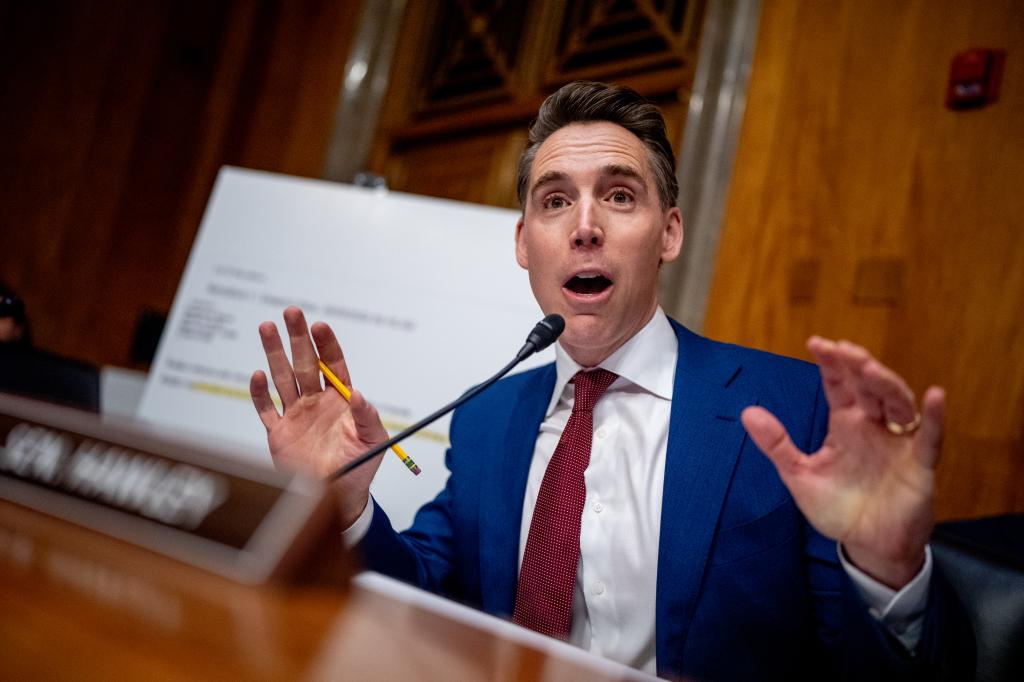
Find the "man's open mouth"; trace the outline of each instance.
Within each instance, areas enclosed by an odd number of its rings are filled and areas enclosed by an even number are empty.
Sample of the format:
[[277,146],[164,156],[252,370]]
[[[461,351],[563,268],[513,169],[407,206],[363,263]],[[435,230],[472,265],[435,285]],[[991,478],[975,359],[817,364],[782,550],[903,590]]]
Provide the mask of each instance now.
[[580,273],[569,279],[563,286],[576,294],[591,295],[598,294],[602,292],[612,285],[612,281],[599,273]]

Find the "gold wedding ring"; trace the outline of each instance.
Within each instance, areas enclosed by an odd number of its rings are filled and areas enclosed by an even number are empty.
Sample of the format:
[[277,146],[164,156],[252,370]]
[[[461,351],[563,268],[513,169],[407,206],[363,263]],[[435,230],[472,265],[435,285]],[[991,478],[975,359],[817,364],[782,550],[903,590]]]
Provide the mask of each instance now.
[[895,435],[909,435],[915,432],[921,426],[922,416],[920,412],[916,412],[912,421],[906,424],[902,424],[889,420],[884,423],[888,431]]

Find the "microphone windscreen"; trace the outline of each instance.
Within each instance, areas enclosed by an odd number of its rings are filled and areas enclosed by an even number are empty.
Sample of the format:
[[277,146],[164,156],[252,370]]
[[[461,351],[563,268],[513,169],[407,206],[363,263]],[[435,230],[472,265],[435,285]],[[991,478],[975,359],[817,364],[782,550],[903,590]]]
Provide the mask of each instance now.
[[552,344],[560,335],[564,331],[565,325],[564,319],[559,314],[550,314],[540,321],[534,328],[528,337],[527,342],[532,344],[535,352],[542,350]]

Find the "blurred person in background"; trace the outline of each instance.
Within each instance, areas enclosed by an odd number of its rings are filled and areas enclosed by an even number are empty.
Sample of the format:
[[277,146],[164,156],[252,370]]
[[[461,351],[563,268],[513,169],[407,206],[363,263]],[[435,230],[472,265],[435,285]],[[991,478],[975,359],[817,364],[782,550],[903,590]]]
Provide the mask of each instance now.
[[24,301],[14,293],[14,291],[4,284],[0,282],[0,348],[8,349],[16,347],[23,348],[31,345],[30,329],[25,311]]

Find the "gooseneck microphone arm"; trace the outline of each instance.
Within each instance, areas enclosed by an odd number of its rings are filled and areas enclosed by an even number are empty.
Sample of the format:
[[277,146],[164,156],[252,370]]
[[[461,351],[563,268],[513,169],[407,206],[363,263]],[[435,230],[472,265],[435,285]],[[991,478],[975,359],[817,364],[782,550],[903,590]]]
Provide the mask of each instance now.
[[562,333],[565,324],[563,318],[555,313],[547,316],[534,327],[523,346],[517,353],[514,359],[486,381],[475,386],[455,400],[422,419],[384,442],[376,446],[339,468],[327,477],[328,482],[334,481],[364,464],[406,438],[468,401],[499,380],[526,358],[550,345]]

